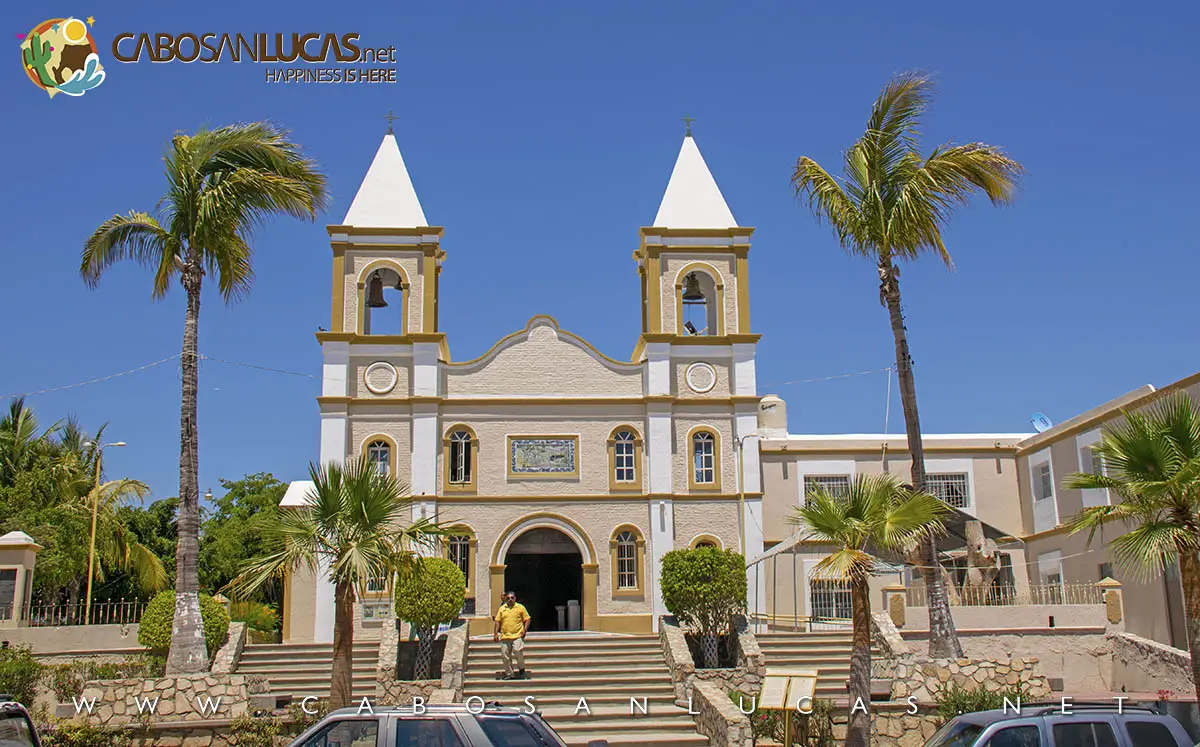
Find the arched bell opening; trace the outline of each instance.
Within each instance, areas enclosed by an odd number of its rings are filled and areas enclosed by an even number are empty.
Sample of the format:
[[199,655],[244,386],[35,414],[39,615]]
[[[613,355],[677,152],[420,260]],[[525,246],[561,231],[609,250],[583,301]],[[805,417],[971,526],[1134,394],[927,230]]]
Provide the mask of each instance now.
[[367,335],[387,334],[400,335],[406,334],[405,323],[405,298],[406,284],[401,274],[392,268],[382,267],[371,271],[364,282],[362,334]]
[[717,315],[718,311],[716,284],[711,276],[701,271],[691,271],[684,276],[680,292],[684,334],[690,335],[718,335]]

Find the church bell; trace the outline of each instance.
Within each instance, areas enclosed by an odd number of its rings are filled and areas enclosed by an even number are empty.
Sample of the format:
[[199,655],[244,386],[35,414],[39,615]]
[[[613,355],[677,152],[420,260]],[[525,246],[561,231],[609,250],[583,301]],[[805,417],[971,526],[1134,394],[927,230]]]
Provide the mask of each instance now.
[[365,304],[367,308],[382,308],[388,306],[384,296],[383,280],[378,273],[374,273],[368,282],[367,287],[367,295]]
[[705,297],[700,287],[698,279],[694,273],[689,273],[685,278],[682,299],[686,302],[703,301]]

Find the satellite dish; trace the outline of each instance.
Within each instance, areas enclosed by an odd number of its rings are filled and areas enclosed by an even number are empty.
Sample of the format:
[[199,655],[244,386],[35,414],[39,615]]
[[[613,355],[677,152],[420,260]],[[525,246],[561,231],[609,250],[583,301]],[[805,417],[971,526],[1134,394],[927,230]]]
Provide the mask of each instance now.
[[1052,427],[1053,423],[1044,413],[1036,412],[1031,417],[1032,424],[1036,432],[1041,433]]

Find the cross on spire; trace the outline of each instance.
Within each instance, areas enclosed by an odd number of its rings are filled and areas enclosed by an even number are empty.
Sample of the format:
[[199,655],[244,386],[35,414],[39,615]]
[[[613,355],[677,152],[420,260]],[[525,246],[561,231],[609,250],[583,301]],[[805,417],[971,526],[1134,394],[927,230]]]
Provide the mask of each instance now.
[[385,117],[388,121],[388,128],[386,134],[390,135],[394,135],[393,122],[397,118],[390,109],[388,113]]
[[681,119],[685,124],[686,129],[685,132],[685,137],[692,137],[692,124],[694,123],[695,119],[689,116],[686,116]]

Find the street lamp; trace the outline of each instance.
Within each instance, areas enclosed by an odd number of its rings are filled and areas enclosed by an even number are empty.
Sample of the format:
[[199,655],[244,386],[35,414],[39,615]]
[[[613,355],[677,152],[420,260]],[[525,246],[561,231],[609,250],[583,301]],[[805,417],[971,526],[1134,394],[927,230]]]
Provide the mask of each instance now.
[[739,495],[739,522],[740,540],[739,549],[746,556],[746,529],[744,475],[744,440],[754,437],[758,437],[763,434],[756,430],[734,438],[735,448],[737,452],[738,489]]
[[109,447],[123,447],[128,445],[122,441],[103,444],[97,444],[93,442],[85,442],[82,446],[94,448],[96,452],[94,483],[92,492],[93,498],[89,550],[88,573],[85,609],[84,624],[88,624],[90,620],[90,613],[92,602],[93,581],[95,562],[95,552],[100,480],[102,471],[102,465],[103,449]]

